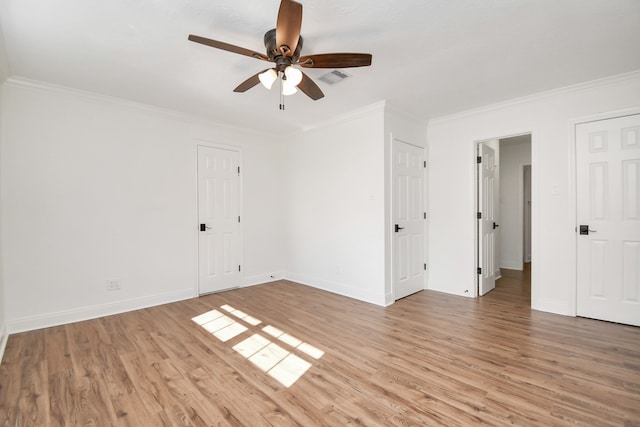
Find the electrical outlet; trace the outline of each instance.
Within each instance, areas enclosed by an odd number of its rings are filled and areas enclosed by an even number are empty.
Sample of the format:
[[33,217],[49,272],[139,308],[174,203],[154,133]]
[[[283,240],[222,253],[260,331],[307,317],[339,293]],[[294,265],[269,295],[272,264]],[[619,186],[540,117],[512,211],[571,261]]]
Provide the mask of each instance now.
[[121,283],[120,279],[109,279],[111,280],[107,280],[106,289],[107,291],[111,291],[120,290],[121,288]]

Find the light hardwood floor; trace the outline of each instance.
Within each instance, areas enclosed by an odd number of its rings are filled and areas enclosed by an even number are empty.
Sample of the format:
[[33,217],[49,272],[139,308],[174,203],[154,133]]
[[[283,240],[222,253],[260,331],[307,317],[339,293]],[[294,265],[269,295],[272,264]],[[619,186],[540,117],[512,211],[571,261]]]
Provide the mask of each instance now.
[[[226,292],[138,311],[10,336],[0,370],[0,425],[187,426],[241,425],[246,426],[330,425],[405,426],[413,425],[456,426],[483,425],[552,426],[556,425],[615,426],[640,425],[640,328],[531,311],[527,275],[507,270],[494,291],[477,300],[426,291],[410,296],[385,309],[285,281]],[[291,387],[285,387],[233,348],[257,333],[311,366]],[[225,343],[190,319],[214,308],[247,329]],[[272,337],[261,329],[268,324],[325,352],[318,360],[308,355],[290,339]],[[235,317],[220,307],[227,304],[261,321],[257,327]]]

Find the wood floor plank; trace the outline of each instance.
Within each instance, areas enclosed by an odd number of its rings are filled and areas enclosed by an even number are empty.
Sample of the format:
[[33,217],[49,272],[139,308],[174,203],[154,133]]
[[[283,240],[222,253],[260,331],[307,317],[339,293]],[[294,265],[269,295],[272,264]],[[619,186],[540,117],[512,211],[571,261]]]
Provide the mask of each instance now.
[[47,361],[44,355],[44,331],[35,331],[34,333],[26,335],[26,340],[19,354],[21,371],[20,388],[18,403],[18,414],[17,418],[21,424],[28,425],[49,425],[50,409],[48,402],[49,396]]
[[12,345],[6,348],[0,367],[0,426],[14,426],[18,415],[18,408],[20,392],[22,384],[22,374],[23,368],[21,354],[27,343],[29,334],[21,333],[23,334],[15,334],[10,336]]
[[[528,425],[533,426],[640,426],[640,328],[586,319],[560,316],[530,310],[530,273],[505,270],[494,291],[481,298],[471,299],[429,291],[418,292],[387,307],[380,307],[286,281],[240,289],[98,319],[10,336],[0,370],[0,426],[28,425],[201,426],[337,426],[341,425],[408,426]],[[278,346],[283,355],[290,354],[309,364],[308,370],[288,388],[233,348],[255,334]],[[220,339],[190,319],[216,309],[244,328],[236,336]],[[225,310],[228,305],[260,321],[258,325],[250,323]],[[318,359],[297,347],[300,340],[324,352]],[[275,337],[262,329],[267,326],[283,331],[287,339]]]

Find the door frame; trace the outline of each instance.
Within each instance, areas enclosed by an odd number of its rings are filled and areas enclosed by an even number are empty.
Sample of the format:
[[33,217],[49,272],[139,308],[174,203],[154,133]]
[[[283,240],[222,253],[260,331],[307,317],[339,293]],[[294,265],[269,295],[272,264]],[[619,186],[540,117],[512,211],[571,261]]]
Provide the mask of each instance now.
[[195,251],[194,253],[195,281],[196,296],[201,296],[200,287],[199,264],[200,260],[199,253],[199,199],[198,186],[199,182],[198,167],[198,146],[237,152],[239,156],[239,166],[241,171],[238,182],[238,205],[238,211],[241,218],[239,225],[239,262],[242,267],[240,273],[240,283],[239,287],[244,287],[245,268],[244,267],[244,258],[243,217],[243,178],[244,174],[243,157],[243,152],[241,147],[232,145],[218,143],[208,140],[194,138],[193,143],[194,198],[194,214],[193,227],[194,245]]
[[569,211],[572,215],[572,221],[574,225],[573,242],[569,256],[570,261],[574,267],[571,271],[571,281],[574,285],[570,287],[569,304],[568,310],[570,315],[577,317],[577,287],[578,289],[577,272],[578,265],[577,254],[578,237],[577,228],[578,225],[577,220],[578,213],[577,202],[577,150],[576,127],[581,124],[633,115],[640,114],[640,106],[627,109],[617,110],[579,117],[569,120],[568,126],[569,140],[569,202],[570,206]]
[[[477,216],[477,210],[479,198],[478,184],[479,176],[477,164],[477,155],[480,144],[496,139],[500,140],[523,135],[531,135],[531,170],[532,168],[531,181],[532,186],[531,193],[532,202],[531,225],[532,232],[531,241],[531,250],[532,260],[539,259],[537,247],[538,238],[536,234],[538,219],[537,171],[538,157],[537,131],[530,129],[526,130],[518,130],[511,132],[506,132],[499,136],[487,137],[479,139],[475,139],[471,147],[473,154],[471,158],[473,173],[473,209],[470,213],[473,222],[474,238],[474,273],[473,293],[470,297],[479,298],[479,276],[476,272],[479,267],[479,254],[478,245],[480,244],[479,235],[480,231]],[[537,300],[537,295],[538,287],[537,280],[538,276],[537,269],[537,263],[533,261],[531,272],[531,306],[533,307]]]
[[522,164],[520,170],[520,175],[519,175],[521,187],[521,195],[520,199],[521,203],[521,217],[523,234],[523,264],[532,260],[531,248],[532,228],[532,209],[533,201],[528,201],[531,203],[528,221],[529,229],[529,258],[527,262],[526,240],[527,223],[526,219],[527,209],[527,202],[525,199],[526,192],[525,179],[525,172],[528,167],[529,169],[529,195],[532,196],[532,165],[530,164]]
[[396,247],[394,237],[395,233],[392,229],[395,219],[394,194],[395,196],[394,183],[395,173],[394,150],[394,145],[396,141],[402,143],[418,148],[423,151],[423,159],[426,165],[423,169],[422,209],[426,214],[427,218],[423,221],[423,233],[422,246],[423,262],[427,267],[423,272],[423,290],[427,288],[428,256],[427,251],[427,226],[428,222],[427,201],[427,176],[428,164],[426,147],[409,142],[400,138],[394,137],[391,133],[389,148],[389,161],[391,165],[390,169],[389,192],[390,199],[389,208],[389,220],[387,229],[388,231],[390,250],[389,270],[390,274],[390,294],[385,296],[385,306],[395,303],[396,299],[395,275],[394,264]]

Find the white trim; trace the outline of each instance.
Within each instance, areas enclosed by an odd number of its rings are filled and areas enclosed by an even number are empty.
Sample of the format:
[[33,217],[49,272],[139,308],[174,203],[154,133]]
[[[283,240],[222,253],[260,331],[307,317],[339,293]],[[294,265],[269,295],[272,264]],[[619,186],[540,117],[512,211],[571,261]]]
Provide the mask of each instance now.
[[448,115],[437,117],[430,120],[430,124],[438,124],[479,114],[515,106],[559,95],[582,91],[626,81],[640,78],[640,70],[636,70],[628,73],[619,74],[585,82],[528,95],[501,102],[491,104]]
[[338,124],[350,121],[362,116],[364,116],[374,111],[382,108],[384,113],[384,108],[386,104],[386,101],[381,101],[376,103],[354,110],[321,122],[313,125],[303,127],[299,132],[302,133],[312,130],[324,128],[334,126]]
[[284,277],[284,271],[278,271],[277,272],[269,273],[262,274],[245,277],[241,287],[248,287],[268,283],[280,280]]
[[[640,107],[634,107],[628,109],[618,110],[579,117],[569,120],[568,127],[568,134],[569,142],[568,147],[569,153],[568,158],[569,178],[568,189],[569,207],[568,211],[571,216],[571,223],[576,227],[578,226],[577,217],[578,213],[577,204],[577,150],[576,129],[577,125],[598,121],[605,120],[632,115],[640,114]],[[567,309],[568,315],[573,316],[577,316],[577,270],[578,266],[577,253],[578,235],[574,228],[572,249],[569,255],[569,259],[574,267],[571,271],[571,281],[574,285],[569,290],[569,305]]]
[[21,77],[12,76],[4,82],[4,86],[10,86],[35,90],[46,91],[68,97],[79,98],[88,102],[99,102],[137,110],[192,124],[204,125],[211,126],[245,134],[258,135],[262,137],[266,134],[276,137],[276,133],[271,133],[267,131],[260,131],[245,127],[236,126],[223,122],[214,121],[204,116],[195,115],[187,112],[160,107],[102,94],[30,79]]
[[478,169],[476,159],[478,155],[478,148],[479,144],[496,139],[500,140],[517,136],[526,135],[531,135],[531,156],[532,184],[531,193],[532,201],[531,224],[531,247],[532,268],[531,275],[531,308],[539,309],[539,302],[537,301],[538,289],[538,277],[539,259],[537,246],[539,238],[537,238],[538,220],[539,216],[537,210],[539,203],[538,187],[535,179],[537,179],[537,170],[540,164],[538,159],[539,151],[537,140],[538,131],[534,129],[528,130],[518,130],[507,132],[502,136],[479,139],[473,140],[472,145],[473,155],[472,160],[474,172],[475,173],[471,174],[473,181],[472,185],[474,189],[473,196],[474,246],[474,256],[475,264],[473,286],[473,292],[463,294],[466,296],[478,298],[478,276],[476,272],[479,265],[478,254],[479,234],[477,217],[476,217],[478,202]]
[[[529,167],[530,175],[533,169],[531,162],[525,164],[521,164],[522,190],[521,200],[522,208],[522,229],[524,230],[525,227],[524,222],[524,214],[526,209],[524,197],[524,172],[526,167]],[[527,255],[524,247],[525,239],[523,234],[522,238],[523,240],[523,270],[526,263],[530,263],[532,259],[531,247],[530,246],[529,251],[529,256],[527,260],[526,254]],[[531,240],[532,234],[531,232],[532,218],[530,213],[529,220],[529,225],[530,231],[529,242],[531,246]],[[530,182],[530,186],[529,190],[531,194],[532,187],[531,175],[529,178]]]
[[574,118],[569,121],[570,131],[575,130],[575,125],[610,119],[623,117],[627,116],[640,114],[640,106],[619,110],[615,110],[607,112],[603,112],[591,115]]
[[9,333],[17,333],[97,318],[155,306],[179,301],[196,297],[194,288],[185,288],[180,290],[159,294],[136,298],[110,303],[91,306],[78,309],[66,310],[39,315],[14,319],[6,322]]
[[284,278],[295,283],[312,287],[328,292],[355,299],[365,302],[380,306],[385,306],[378,301],[375,301],[368,296],[362,294],[362,289],[353,287],[348,285],[301,274],[290,272],[286,272]]
[[425,128],[428,126],[428,120],[426,120],[422,117],[420,117],[414,114],[400,108],[387,102],[386,101],[385,107],[386,111],[400,115],[415,122],[416,124]]
[[395,301],[394,297],[393,274],[393,233],[392,229],[393,217],[393,143],[394,138],[393,132],[387,132],[386,125],[386,112],[385,114],[385,128],[383,132],[383,143],[384,157],[383,161],[384,167],[384,183],[383,187],[384,193],[384,210],[383,214],[384,234],[384,286],[383,290],[384,294],[384,306],[391,306]]
[[384,306],[386,307],[390,306],[395,303],[394,295],[392,291],[391,293],[386,293],[385,295],[385,299]]
[[3,323],[0,327],[0,364],[2,361],[3,355],[6,348],[7,343],[9,335],[8,332],[6,323]]
[[[572,314],[569,306],[563,303],[560,303],[557,301],[537,300],[535,306],[533,304],[533,298],[532,301],[532,309],[535,310],[550,313],[562,315],[576,317]],[[535,264],[535,259],[532,266],[532,268]]]
[[539,248],[539,221],[540,217],[539,210],[541,198],[539,193],[538,176],[540,173],[540,143],[538,142],[540,133],[537,128],[533,128],[531,132],[531,197],[532,205],[530,222],[531,220],[531,306],[533,309],[539,297],[539,290],[538,273],[540,266],[541,260]]

